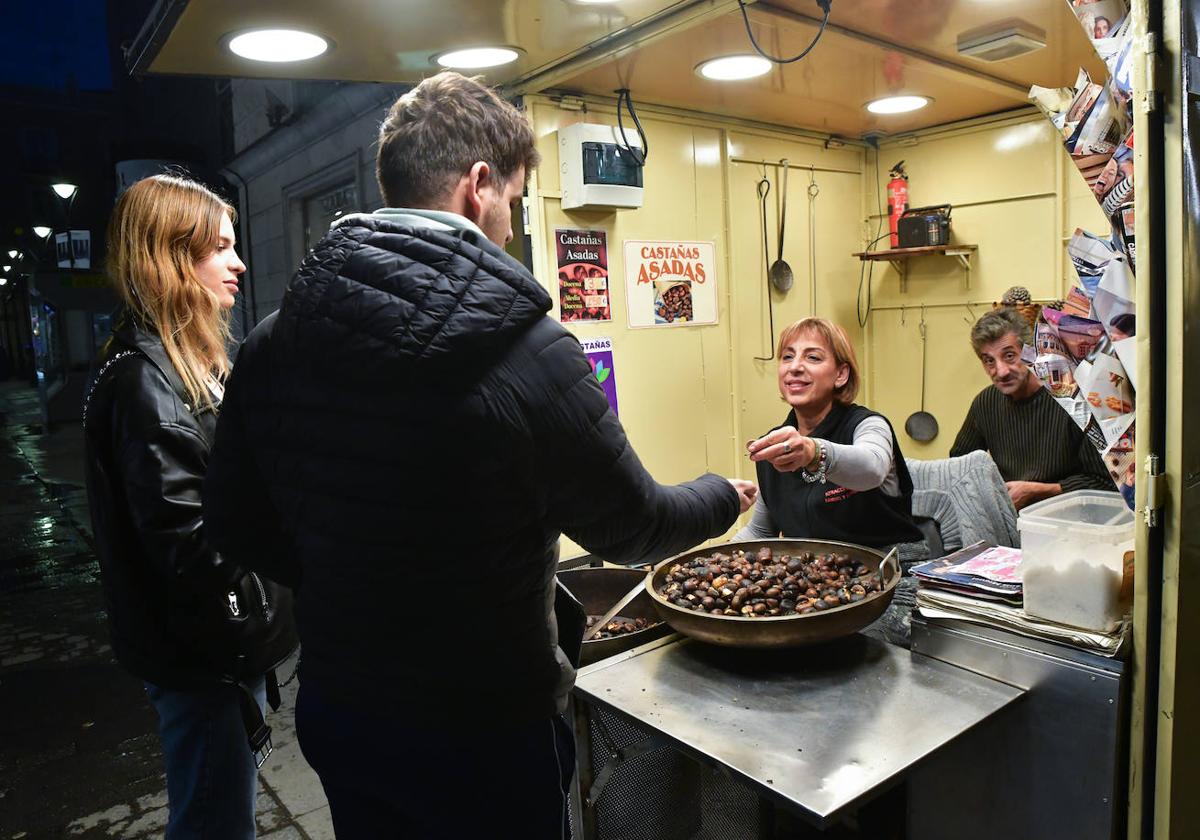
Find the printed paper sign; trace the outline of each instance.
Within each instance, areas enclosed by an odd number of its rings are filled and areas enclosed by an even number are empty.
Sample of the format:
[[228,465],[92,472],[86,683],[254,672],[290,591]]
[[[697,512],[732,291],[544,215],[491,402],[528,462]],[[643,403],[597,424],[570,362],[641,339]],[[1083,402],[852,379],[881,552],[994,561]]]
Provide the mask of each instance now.
[[715,248],[713,242],[626,241],[624,245],[625,268],[630,328],[642,327],[717,324],[718,318]]
[[614,414],[618,414],[618,407],[615,372],[611,338],[589,338],[580,340],[590,363],[595,376],[606,396]]
[[568,230],[560,229],[555,231],[557,257],[560,316],[561,322],[611,321],[606,237],[606,232],[594,230]]

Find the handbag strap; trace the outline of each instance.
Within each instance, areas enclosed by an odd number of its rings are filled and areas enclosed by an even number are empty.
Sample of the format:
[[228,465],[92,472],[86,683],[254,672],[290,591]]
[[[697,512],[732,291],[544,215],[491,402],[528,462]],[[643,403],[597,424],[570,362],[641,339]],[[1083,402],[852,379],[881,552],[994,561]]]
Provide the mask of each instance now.
[[85,398],[83,409],[82,424],[86,434],[87,428],[87,421],[88,411],[92,397],[97,387],[104,376],[107,372],[117,361],[130,356],[139,355],[138,351],[130,350],[123,350],[112,357],[101,366]]

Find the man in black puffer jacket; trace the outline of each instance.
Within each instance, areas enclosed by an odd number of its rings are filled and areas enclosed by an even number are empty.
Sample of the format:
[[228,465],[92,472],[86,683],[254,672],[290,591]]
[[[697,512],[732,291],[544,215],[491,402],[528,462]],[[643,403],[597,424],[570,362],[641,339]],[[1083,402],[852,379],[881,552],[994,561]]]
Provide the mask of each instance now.
[[723,533],[754,500],[754,485],[710,475],[673,487],[658,485],[640,464],[575,338],[547,315],[551,298],[525,268],[501,250],[511,237],[511,213],[538,158],[531,129],[519,112],[474,80],[443,72],[397,100],[381,128],[377,177],[389,209],[342,219],[303,262],[277,312],[247,337],[227,388],[205,490],[205,522],[211,541],[235,561],[295,585],[303,656],[297,718],[301,747],[323,781],[338,837],[561,836],[565,829],[565,793],[572,771],[573,739],[561,716],[574,674],[557,643],[553,579],[560,533],[609,561],[652,561]]

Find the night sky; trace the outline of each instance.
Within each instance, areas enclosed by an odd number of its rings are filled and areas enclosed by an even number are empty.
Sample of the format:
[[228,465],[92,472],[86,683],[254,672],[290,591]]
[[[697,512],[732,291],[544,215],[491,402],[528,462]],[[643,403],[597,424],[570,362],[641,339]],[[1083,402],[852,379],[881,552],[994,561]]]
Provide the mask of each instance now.
[[48,88],[63,90],[73,85],[80,90],[112,90],[112,60],[109,56],[106,5],[105,0],[26,0],[5,3],[4,21],[6,49],[0,52],[0,85]]

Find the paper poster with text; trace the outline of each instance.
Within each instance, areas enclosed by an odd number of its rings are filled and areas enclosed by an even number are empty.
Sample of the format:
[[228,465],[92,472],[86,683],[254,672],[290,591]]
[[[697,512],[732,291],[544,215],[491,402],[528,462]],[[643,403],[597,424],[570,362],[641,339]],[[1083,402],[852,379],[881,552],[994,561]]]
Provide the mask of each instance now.
[[618,414],[618,407],[615,372],[612,347],[612,342],[610,338],[585,338],[580,340],[581,344],[590,363],[594,374],[603,391],[614,414]]
[[624,249],[629,325],[634,328],[664,326],[710,325],[718,322],[715,247],[712,242],[639,241],[625,240]]
[[557,258],[560,320],[564,322],[611,321],[606,232],[601,230],[557,229],[555,233]]

